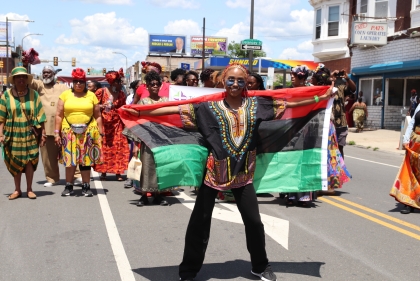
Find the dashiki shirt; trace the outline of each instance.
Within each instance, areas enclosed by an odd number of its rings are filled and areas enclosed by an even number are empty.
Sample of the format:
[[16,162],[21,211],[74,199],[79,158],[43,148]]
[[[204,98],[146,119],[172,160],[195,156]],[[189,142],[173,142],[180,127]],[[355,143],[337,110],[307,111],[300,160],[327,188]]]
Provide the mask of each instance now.
[[256,160],[257,148],[258,128],[261,122],[276,119],[280,119],[286,108],[286,100],[258,97],[243,98],[242,106],[237,111],[230,108],[228,104],[225,100],[219,101],[213,101],[196,104],[187,104],[179,106],[180,115],[185,129],[197,129],[207,141],[209,145],[209,154],[206,165],[206,171],[204,182],[208,186],[221,191],[244,186],[253,182]]
[[335,86],[339,89],[338,90],[335,95],[332,108],[332,112],[334,120],[333,121],[334,125],[336,128],[343,127],[347,127],[347,123],[345,109],[345,98],[346,96],[351,94],[351,92],[345,84]]
[[43,109],[41,101],[37,92],[31,89],[25,96],[18,97],[14,97],[10,90],[6,91],[0,98],[0,123],[4,123],[4,161],[9,172],[14,176],[23,171],[27,163],[31,162],[36,171],[39,159],[39,146],[36,138],[31,129],[31,125],[41,129],[41,123],[46,122],[46,116]]

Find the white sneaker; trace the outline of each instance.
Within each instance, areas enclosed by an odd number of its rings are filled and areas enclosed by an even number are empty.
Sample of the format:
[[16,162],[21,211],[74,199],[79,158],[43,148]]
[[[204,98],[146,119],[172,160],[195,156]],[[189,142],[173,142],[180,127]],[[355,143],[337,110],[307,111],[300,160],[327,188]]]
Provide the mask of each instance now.
[[58,184],[57,182],[54,183],[48,182],[47,181],[44,185],[44,187],[50,187],[54,186]]
[[76,178],[74,181],[73,185],[78,186],[82,186],[83,183],[82,178]]

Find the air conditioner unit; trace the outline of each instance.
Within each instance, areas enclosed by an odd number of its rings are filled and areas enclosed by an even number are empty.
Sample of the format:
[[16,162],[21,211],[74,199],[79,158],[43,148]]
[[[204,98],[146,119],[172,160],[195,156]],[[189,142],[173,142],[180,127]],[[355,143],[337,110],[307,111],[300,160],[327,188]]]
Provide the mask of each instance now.
[[358,14],[358,17],[359,21],[366,21],[367,13],[362,13]]

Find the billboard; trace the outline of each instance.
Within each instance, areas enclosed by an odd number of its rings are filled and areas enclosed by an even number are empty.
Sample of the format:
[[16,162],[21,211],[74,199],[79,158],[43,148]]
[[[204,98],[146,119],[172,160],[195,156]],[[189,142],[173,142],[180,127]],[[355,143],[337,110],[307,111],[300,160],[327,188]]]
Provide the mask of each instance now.
[[359,22],[353,22],[352,37],[352,44],[371,45],[387,45],[388,28],[388,24],[385,22]]
[[[227,40],[229,39],[225,37],[220,37],[206,36],[205,39],[205,54],[208,55],[220,55],[225,56],[227,52],[228,44]],[[196,36],[191,36],[191,45],[190,43],[191,51],[191,55],[201,54],[202,52],[203,40],[203,36],[198,35]]]
[[[0,22],[0,42],[5,42],[6,40],[6,22]],[[11,42],[13,41],[13,33],[12,26],[11,22],[8,22],[8,31],[7,29],[9,39],[7,40]]]
[[7,48],[5,47],[0,47],[0,57],[6,58],[4,57],[11,57],[11,47],[8,48],[8,56],[6,54]]
[[186,35],[161,35],[149,34],[149,53],[172,53],[185,54],[186,42]]

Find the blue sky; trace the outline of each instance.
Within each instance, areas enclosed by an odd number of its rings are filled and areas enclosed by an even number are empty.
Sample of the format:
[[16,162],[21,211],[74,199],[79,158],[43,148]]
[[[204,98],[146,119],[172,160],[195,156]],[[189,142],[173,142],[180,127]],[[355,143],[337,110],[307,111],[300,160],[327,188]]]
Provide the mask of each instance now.
[[[206,35],[212,35],[228,37],[228,41],[239,41],[249,38],[250,0],[94,0],[55,0],[51,1],[21,0],[17,1],[3,1],[0,21],[5,21],[6,16],[13,19],[31,19],[33,23],[13,22],[13,29],[16,45],[20,45],[23,37],[31,33],[40,33],[44,36],[29,36],[24,39],[24,50],[32,47],[39,52],[40,58],[52,60],[53,56],[69,62],[73,56],[77,58],[77,66],[85,69],[89,67],[100,69],[104,67],[118,69],[125,66],[125,57],[112,52],[120,52],[127,56],[129,66],[138,61],[144,60],[147,53],[148,43],[148,34],[184,34],[188,36],[201,34],[203,17],[206,17]],[[255,0],[254,38],[261,40],[268,57],[275,59],[288,59],[313,60],[312,56],[313,10],[307,0]],[[69,74],[72,68],[70,63],[60,63],[59,68],[63,68],[63,74]],[[45,64],[32,67],[33,73],[39,73]]]

